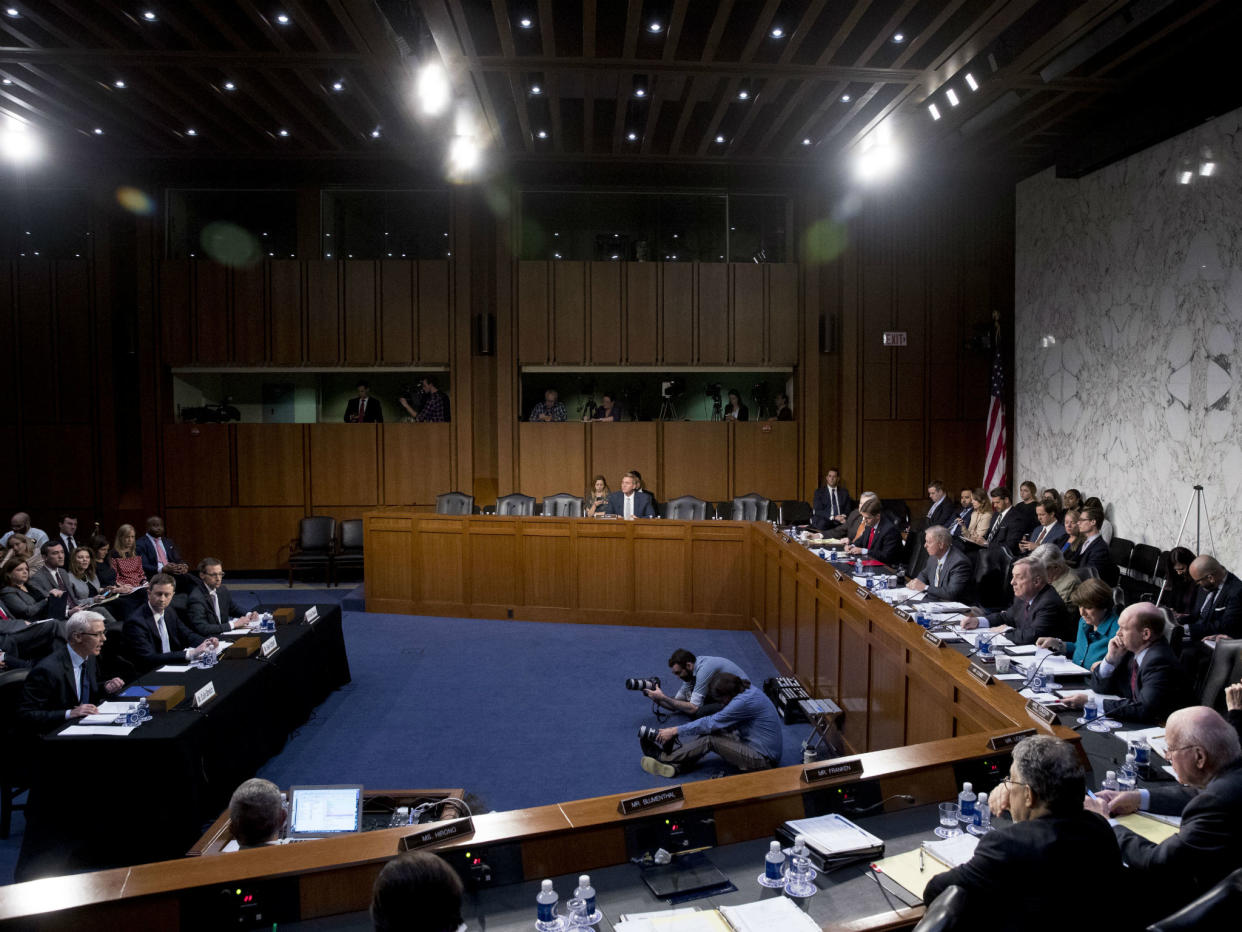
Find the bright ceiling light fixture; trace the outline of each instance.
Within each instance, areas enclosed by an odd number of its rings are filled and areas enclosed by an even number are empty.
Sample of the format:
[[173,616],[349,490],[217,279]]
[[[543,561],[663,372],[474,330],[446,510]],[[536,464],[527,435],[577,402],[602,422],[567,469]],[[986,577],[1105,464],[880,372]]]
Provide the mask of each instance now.
[[455,136],[450,144],[448,152],[448,173],[450,180],[461,181],[465,180],[477,170],[481,163],[481,151],[474,138],[470,136]]
[[1211,161],[1205,161],[1200,165],[1199,172],[1200,176],[1205,177],[1210,177],[1215,173],[1216,167],[1216,163]]
[[779,26],[774,26],[770,32],[770,36],[777,39],[782,38],[785,34],[783,28]]
[[0,131],[0,154],[6,159],[17,164],[27,164],[35,160],[42,153],[42,145],[36,133],[25,123],[12,117],[7,117]]
[[419,71],[416,82],[416,92],[422,112],[429,116],[436,116],[443,112],[450,103],[451,91],[447,75],[442,65],[434,62],[423,66]]
[[971,73],[966,73],[964,76],[964,81],[972,92],[977,91],[979,86],[978,82]]
[[856,179],[865,184],[877,183],[891,177],[901,163],[900,151],[892,138],[888,124],[881,124],[864,142],[860,151],[855,158],[854,169]]
[[928,105],[928,110],[933,120],[937,121],[941,119],[941,114],[939,109],[935,103],[933,103]]
[[960,102],[957,94],[954,89],[950,88],[946,91],[946,96],[951,106],[955,107],[959,105]]

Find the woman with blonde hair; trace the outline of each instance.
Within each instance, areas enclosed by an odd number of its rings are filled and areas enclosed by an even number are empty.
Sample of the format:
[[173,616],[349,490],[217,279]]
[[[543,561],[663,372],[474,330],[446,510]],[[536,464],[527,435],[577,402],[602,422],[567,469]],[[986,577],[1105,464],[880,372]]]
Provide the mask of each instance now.
[[588,507],[584,513],[585,517],[593,517],[605,511],[610,493],[611,494],[606,478],[602,475],[597,475],[593,478],[591,487],[587,490],[585,501]]
[[142,559],[135,551],[136,533],[132,524],[122,524],[117,529],[112,550],[108,556],[108,564],[116,574],[116,582],[119,587],[135,587],[144,585],[147,581],[142,566]]

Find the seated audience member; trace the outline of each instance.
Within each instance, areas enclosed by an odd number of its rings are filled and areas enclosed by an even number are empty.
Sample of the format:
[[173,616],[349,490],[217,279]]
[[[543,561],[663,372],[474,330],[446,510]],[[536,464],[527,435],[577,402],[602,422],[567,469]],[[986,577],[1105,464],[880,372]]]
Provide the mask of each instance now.
[[0,635],[0,672],[17,669],[29,668],[32,664],[20,656],[20,652],[16,646],[10,643],[7,637]]
[[1066,606],[1054,588],[1048,584],[1042,563],[1030,557],[1023,557],[1012,564],[1012,586],[1015,597],[1010,609],[984,616],[967,615],[962,617],[960,624],[965,629],[986,628],[1012,629],[1005,635],[1016,644],[1034,644],[1041,637],[1067,638],[1069,627]]
[[677,693],[671,697],[665,694],[662,689],[644,690],[644,694],[662,707],[697,718],[713,714],[723,708],[722,704],[709,702],[707,698],[712,684],[717,676],[723,673],[729,673],[741,679],[746,679],[745,673],[735,664],[724,658],[703,655],[697,658],[694,654],[684,649],[676,649],[669,658],[668,665],[672,673],[682,681],[682,685]]
[[544,398],[533,407],[528,420],[534,422],[564,422],[567,418],[565,405],[559,401],[559,395],[557,390],[549,387],[544,394]]
[[1055,505],[1048,501],[1041,501],[1036,504],[1035,511],[1036,525],[1025,538],[1019,542],[1019,547],[1022,552],[1031,553],[1035,548],[1047,543],[1059,546],[1066,539],[1067,535],[1064,526],[1059,522],[1060,514]]
[[117,585],[116,572],[109,563],[108,558],[113,546],[103,535],[94,533],[88,542],[92,563],[92,575],[98,580],[101,591],[127,591]]
[[851,544],[845,546],[845,552],[851,555],[860,556],[891,566],[898,564],[902,559],[902,541],[900,533],[892,521],[883,514],[881,502],[878,498],[872,498],[859,506],[861,521]]
[[585,517],[594,517],[598,514],[606,514],[611,491],[604,476],[596,474],[592,481],[592,485],[585,497],[586,508],[584,512]]
[[793,421],[792,411],[788,403],[788,397],[783,393],[777,393],[775,396],[775,414],[767,420],[772,421]]
[[1079,490],[1072,488],[1066,491],[1063,496],[1063,506],[1066,511],[1072,509],[1076,511],[1080,509],[1084,502]]
[[100,684],[97,679],[97,659],[107,635],[103,617],[95,611],[74,612],[66,624],[67,643],[54,649],[31,670],[26,679],[19,707],[19,717],[30,731],[47,732],[69,720],[95,714],[97,703],[121,690],[125,683],[117,677]]
[[359,381],[356,386],[357,397],[349,399],[342,420],[347,423],[382,423],[384,419],[380,401],[369,396],[369,383],[365,381]]
[[438,423],[449,422],[451,418],[448,396],[438,388],[435,376],[425,376],[421,383],[423,403],[415,418],[415,422],[434,422]]
[[464,886],[458,874],[441,858],[429,852],[406,852],[387,862],[375,881],[370,913],[375,932],[465,932],[466,926],[462,918],[461,902]]
[[[1040,930],[1048,926],[1048,893],[1061,885],[1060,873],[1066,864],[1090,865],[1091,882],[1103,890],[1118,891],[1123,874],[1121,853],[1107,821],[1084,809],[1085,783],[1082,766],[1073,746],[1062,740],[1045,734],[1026,738],[1015,746],[1008,776],[988,799],[992,809],[1008,808],[1014,824],[982,835],[969,861],[929,880],[922,895],[928,906],[952,884],[966,890],[967,914],[961,927],[973,929]],[[1118,896],[1082,896],[1075,901],[1069,925],[1076,929],[1131,928],[1119,918]]]
[[968,602],[973,576],[970,559],[952,546],[952,538],[948,530],[940,525],[933,525],[924,531],[924,545],[929,558],[923,570],[916,579],[908,581],[907,586],[911,589],[925,592],[927,601]]
[[159,573],[174,575],[189,573],[189,565],[184,562],[174,542],[165,536],[165,529],[161,516],[150,516],[146,523],[146,534],[135,542],[135,550],[141,558],[143,571],[149,577]]
[[10,530],[0,538],[0,546],[7,546],[13,536],[20,535],[29,539],[31,543],[31,552],[37,552],[49,539],[47,534],[40,529],[31,527],[31,519],[27,513],[20,512],[13,515],[11,519]]
[[1042,500],[1049,501],[1057,508],[1059,512],[1063,512],[1064,510],[1061,494],[1056,488],[1050,488],[1045,490],[1042,496]]
[[934,479],[927,486],[927,492],[930,503],[926,516],[927,526],[938,525],[946,527],[950,525],[957,515],[952,502],[947,495],[943,481]]
[[7,564],[19,560],[25,561],[32,575],[42,568],[44,560],[41,554],[35,546],[33,539],[23,534],[14,534],[9,538],[8,547],[3,557],[3,563]]
[[1002,548],[1013,556],[1020,553],[1019,543],[1030,529],[1025,512],[1014,508],[1008,488],[999,486],[990,491],[990,503],[995,516],[990,525],[985,539],[989,548]]
[[1067,561],[1072,564],[1076,559],[1084,540],[1079,523],[1080,511],[1076,509],[1067,509],[1064,514],[1063,524],[1066,530],[1066,538],[1061,545],[1061,550]]
[[726,420],[731,419],[738,421],[749,421],[749,415],[748,407],[741,402],[741,394],[739,390],[735,389],[728,390],[728,403],[725,407],[723,415]]
[[198,564],[198,574],[201,585],[195,587],[188,599],[188,625],[198,635],[204,638],[213,637],[238,627],[245,627],[258,616],[255,612],[244,614],[233,604],[229,590],[223,585],[224,571],[220,560],[207,556]]
[[623,409],[611,393],[604,393],[601,400],[601,404],[595,408],[589,419],[598,422],[615,422],[623,419]]
[[42,616],[62,620],[68,617],[76,603],[71,596],[67,573],[64,568],[65,554],[63,545],[58,541],[49,541],[42,546],[43,566],[36,572],[32,572],[28,581],[28,588],[36,597],[47,600],[46,614]]
[[[722,704],[720,711],[685,724],[660,729],[655,742],[639,738],[645,753],[640,765],[649,773],[669,778],[693,768],[706,753],[713,750],[728,763],[743,771],[768,769],[779,765],[782,752],[782,729],[774,705],[762,692],[748,681],[730,673],[720,673],[714,679],[708,694],[708,701]],[[668,752],[662,749],[676,737],[677,742]]]
[[124,590],[127,586],[129,590],[146,584],[147,578],[144,570],[142,557],[135,551],[136,533],[134,527],[128,524],[122,524],[117,529],[113,547],[108,556],[108,565],[116,577],[116,585]]
[[621,516],[627,519],[656,517],[653,501],[651,494],[641,490],[641,476],[632,469],[621,479],[621,490],[610,495],[608,500],[607,513]]
[[12,618],[33,621],[48,618],[48,596],[41,596],[28,587],[30,576],[29,564],[24,560],[18,559],[7,563],[4,568],[4,585],[0,592],[0,599],[3,603],[7,614]]
[[1015,509],[1024,515],[1024,519],[1029,526],[1033,526],[1036,520],[1035,508],[1039,500],[1036,484],[1028,480],[1021,483],[1019,489],[1019,501],[1014,504]]
[[[70,554],[65,572],[71,600],[74,604],[80,605],[105,593],[95,573],[90,548],[80,545]],[[109,630],[118,633],[119,623],[104,607],[94,606],[91,610],[102,615]]]
[[1042,544],[1031,553],[1031,557],[1040,561],[1044,566],[1049,583],[1057,592],[1065,603],[1069,604],[1073,594],[1081,581],[1077,574],[1069,566],[1059,548],[1054,544]]
[[871,500],[879,501],[877,493],[865,490],[860,496],[855,506],[850,512],[843,523],[828,528],[821,536],[835,539],[843,538],[852,543],[865,529],[861,512],[861,506]]
[[1130,884],[1147,892],[1148,921],[1159,919],[1193,900],[1242,865],[1242,753],[1237,732],[1219,713],[1202,705],[1173,711],[1166,724],[1167,756],[1176,776],[1177,784],[1159,783],[1144,789],[1124,792],[1102,791],[1083,805],[1102,815],[1118,816],[1141,809],[1158,814],[1182,817],[1177,833],[1156,844],[1119,825],[1113,828],[1128,870]]
[[25,611],[29,606],[30,595],[24,588],[24,582],[28,574],[28,568],[24,561],[18,559],[0,567],[0,642],[0,649],[6,652],[13,651],[15,655],[29,661],[41,658],[51,651],[57,640],[58,630],[57,625],[33,623],[38,619],[14,613],[12,607],[16,605]]
[[1214,640],[1225,638],[1242,638],[1242,582],[1210,555],[1204,554],[1194,559],[1190,565],[1189,574],[1191,580],[1201,591],[1190,614],[1186,619],[1186,632],[1193,641]]
[[1073,563],[1078,569],[1092,569],[1106,582],[1111,586],[1116,585],[1119,577],[1119,570],[1110,552],[1108,544],[1099,532],[1099,525],[1103,518],[1103,512],[1097,506],[1085,505],[1079,514],[1078,523],[1083,539]]
[[974,510],[973,503],[973,490],[969,488],[964,488],[959,491],[959,498],[958,503],[954,510],[953,520],[948,525],[951,534],[955,537],[964,536],[969,529]]
[[123,631],[126,656],[142,674],[165,664],[182,664],[192,661],[218,645],[216,637],[205,638],[196,634],[181,621],[171,607],[175,586],[173,578],[166,574],[157,574],[152,578],[147,600],[125,620]]
[[[1114,534],[1114,529],[1110,520],[1106,517],[1103,517],[1099,523],[1099,532],[1106,544],[1110,544]],[[1106,515],[1106,510],[1102,502],[1098,497],[1093,496],[1087,498],[1083,503],[1083,507],[1095,507],[1099,508],[1101,515]]]
[[840,471],[835,467],[831,467],[827,470],[824,486],[816,489],[813,495],[811,525],[820,530],[825,530],[845,523],[851,512],[853,503],[847,488],[840,484]]
[[1202,590],[1192,580],[1188,569],[1196,556],[1188,548],[1178,546],[1166,554],[1164,561],[1165,587],[1162,604],[1170,608],[1180,620],[1194,612]]
[[1037,647],[1043,647],[1068,656],[1077,665],[1089,669],[1105,657],[1109,642],[1117,633],[1120,610],[1115,604],[1111,588],[1100,579],[1088,579],[1076,588],[1071,598],[1080,613],[1076,640],[1067,645],[1061,638],[1041,637],[1036,642]]
[[1225,687],[1225,696],[1227,711],[1227,719],[1242,740],[1242,682]]
[[58,519],[58,529],[57,536],[52,539],[61,543],[65,550],[66,555],[71,554],[79,545],[76,535],[78,521],[76,517],[68,514],[61,514]]
[[[1104,712],[1108,717],[1124,722],[1154,725],[1163,721],[1175,710],[1190,704],[1190,690],[1176,656],[1164,636],[1164,614],[1152,603],[1137,603],[1124,609],[1120,615],[1117,634],[1109,641],[1105,657],[1093,671],[1089,686],[1097,693],[1123,697],[1104,701]],[[1087,698],[1085,692],[1062,697],[1069,708],[1082,708]]]
[[985,490],[981,488],[976,488],[971,491],[972,513],[970,517],[969,524],[962,536],[973,543],[982,546],[987,546],[987,536],[995,517],[989,498]]
[[274,783],[262,778],[252,778],[245,781],[233,792],[228,808],[231,834],[238,844],[239,850],[261,847],[280,843],[287,816],[281,791]]

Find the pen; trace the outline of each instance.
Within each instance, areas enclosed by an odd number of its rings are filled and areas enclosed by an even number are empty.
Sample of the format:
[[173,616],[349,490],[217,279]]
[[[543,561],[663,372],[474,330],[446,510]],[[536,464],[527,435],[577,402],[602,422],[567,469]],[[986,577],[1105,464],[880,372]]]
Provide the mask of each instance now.
[[924,872],[924,853],[922,848],[919,849],[920,872]]

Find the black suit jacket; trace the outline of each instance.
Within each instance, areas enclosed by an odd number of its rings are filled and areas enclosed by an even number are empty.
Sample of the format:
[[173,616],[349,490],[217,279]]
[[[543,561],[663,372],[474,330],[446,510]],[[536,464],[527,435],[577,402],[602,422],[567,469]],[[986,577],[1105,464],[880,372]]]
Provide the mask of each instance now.
[[[148,535],[144,534],[135,541],[135,553],[141,557],[144,572],[149,577],[158,572],[158,560],[154,545]],[[174,542],[165,536],[160,538],[167,558],[166,563],[185,563]]]
[[[957,549],[950,547],[939,561],[929,557],[923,572],[917,578],[927,584],[926,598],[931,601],[945,601],[968,602],[973,586],[973,573],[970,559]],[[940,573],[940,582],[938,586],[934,584],[938,563],[943,564]]]
[[[922,897],[928,905],[951,884],[966,889],[969,915],[966,925],[954,928],[1002,928],[1008,930],[1039,930],[1047,927],[1050,892],[1064,888],[1064,864],[1090,864],[1091,881],[1100,883],[1100,891],[1120,889],[1123,873],[1121,853],[1106,820],[1090,812],[1080,810],[1071,815],[1053,815],[1011,824],[995,823],[993,831],[981,837],[970,860],[958,867],[934,876],[927,884]],[[1117,897],[1083,895],[1074,900],[1069,925],[1076,929],[1131,928],[1126,924],[1117,922]]]
[[[381,403],[375,397],[368,397],[365,411],[362,419],[362,423],[379,423],[384,421]],[[359,405],[359,398],[355,397],[349,400],[343,419],[346,422],[355,422]]]
[[1105,701],[1105,712],[1109,717],[1123,721],[1153,725],[1164,721],[1174,710],[1191,704],[1191,694],[1183,672],[1172,649],[1163,636],[1149,647],[1139,668],[1137,693],[1131,690],[1131,668],[1134,661],[1133,655],[1127,654],[1108,677],[1101,676],[1099,668],[1091,676],[1091,688],[1100,693],[1120,695],[1123,699]]
[[1242,761],[1235,761],[1224,768],[1201,790],[1164,783],[1150,786],[1150,811],[1161,814],[1182,816],[1179,832],[1157,845],[1121,826],[1113,827],[1122,853],[1132,875],[1149,892],[1163,891],[1175,898],[1161,906],[1165,913],[1178,908],[1203,893],[1242,863]]
[[188,601],[187,624],[197,634],[204,638],[216,636],[231,629],[227,620],[239,617],[243,614],[232,602],[230,593],[226,586],[220,585],[216,590],[220,613],[219,621],[212,607],[210,597],[205,586],[199,585],[189,594]]
[[902,552],[903,542],[896,525],[886,516],[882,515],[879,522],[874,529],[876,535],[871,539],[871,529],[864,529],[856,544],[856,546],[868,548],[867,558],[879,561],[890,566],[895,566],[901,563],[903,558]]
[[125,620],[122,634],[125,654],[142,675],[164,664],[185,664],[185,650],[200,645],[204,639],[186,626],[170,606],[164,613],[164,621],[168,632],[170,651],[164,653],[149,603],[145,602]]
[[[634,517],[649,518],[654,518],[656,515],[651,494],[642,490],[636,490],[634,494]],[[624,515],[624,493],[619,490],[610,494],[608,501],[608,514]]]
[[1196,640],[1212,635],[1224,634],[1231,638],[1242,638],[1242,582],[1230,572],[1219,587],[1214,600],[1206,613],[1203,610],[1209,593],[1201,589],[1197,596],[1192,616],[1189,620],[1191,637]]
[[[1068,537],[1064,524],[1059,521],[1052,524],[1041,544],[1053,544],[1059,548]],[[1031,542],[1035,542],[1045,528],[1037,523],[1035,527],[1031,529],[1024,539]]]
[[1101,535],[1097,535],[1090,544],[1084,539],[1075,557],[1069,561],[1073,566],[1080,568],[1094,568],[1098,573],[1100,578],[1111,586],[1116,586],[1119,576],[1119,569],[1112,557],[1108,544]]
[[927,516],[927,526],[938,525],[948,528],[956,518],[959,512],[955,502],[946,494],[937,505],[929,505]]
[[1068,641],[1074,641],[1074,633],[1066,607],[1060,596],[1051,585],[1046,585],[1036,595],[1029,607],[1024,600],[1015,599],[1009,609],[997,614],[987,616],[990,626],[1010,625],[1015,629],[1005,635],[1016,644],[1032,644],[1040,637],[1049,636]]
[[66,722],[65,712],[84,702],[94,704],[102,700],[104,693],[97,680],[95,657],[88,657],[85,662],[87,689],[85,695],[79,700],[68,646],[60,646],[31,669],[25,681],[19,708],[19,716],[25,726],[33,731],[47,732]]
[[813,515],[811,523],[814,527],[823,530],[837,525],[835,518],[837,514],[849,516],[855,504],[846,487],[840,485],[836,486],[838,510],[832,511],[831,497],[827,486],[817,488],[813,495],[812,505]]
[[1027,529],[1024,515],[1012,506],[1003,516],[999,512],[994,515],[987,534],[989,547],[1004,546],[1012,555],[1017,555],[1019,551],[1018,544],[1026,533]]

